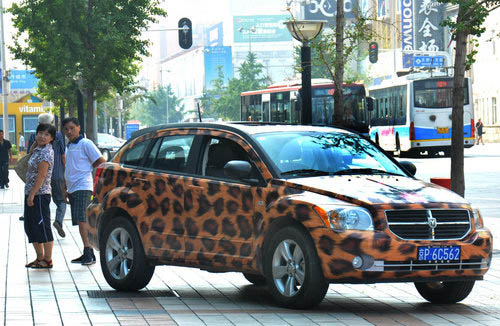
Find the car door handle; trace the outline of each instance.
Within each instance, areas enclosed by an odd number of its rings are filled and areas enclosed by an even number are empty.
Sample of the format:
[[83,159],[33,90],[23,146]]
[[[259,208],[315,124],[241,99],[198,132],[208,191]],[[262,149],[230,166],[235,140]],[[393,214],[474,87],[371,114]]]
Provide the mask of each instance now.
[[187,186],[191,189],[198,190],[203,190],[204,188],[202,186],[192,185]]
[[150,182],[146,179],[136,177],[132,178],[136,181],[146,182]]

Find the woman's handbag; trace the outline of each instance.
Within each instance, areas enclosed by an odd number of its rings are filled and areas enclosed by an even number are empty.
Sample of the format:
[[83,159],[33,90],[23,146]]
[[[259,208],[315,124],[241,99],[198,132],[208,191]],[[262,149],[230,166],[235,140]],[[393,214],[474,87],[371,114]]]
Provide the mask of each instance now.
[[32,154],[31,153],[24,156],[20,159],[18,161],[14,169],[17,174],[21,179],[22,181],[26,183],[26,176],[28,168],[28,162]]

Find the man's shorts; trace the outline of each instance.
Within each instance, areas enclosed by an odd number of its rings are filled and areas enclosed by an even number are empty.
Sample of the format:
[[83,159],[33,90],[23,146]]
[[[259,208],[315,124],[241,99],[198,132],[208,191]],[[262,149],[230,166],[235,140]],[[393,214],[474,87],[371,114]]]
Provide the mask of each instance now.
[[51,228],[50,209],[51,194],[44,194],[42,195],[36,195],[33,201],[35,206],[27,206],[27,200],[28,196],[25,194],[24,217],[24,224],[25,232],[28,238],[29,243],[45,243],[53,241],[53,236]]
[[89,205],[91,201],[92,191],[86,190],[79,190],[72,193],[68,194],[68,198],[70,203],[72,220],[72,225],[78,225],[79,222],[86,222],[86,209],[88,205]]

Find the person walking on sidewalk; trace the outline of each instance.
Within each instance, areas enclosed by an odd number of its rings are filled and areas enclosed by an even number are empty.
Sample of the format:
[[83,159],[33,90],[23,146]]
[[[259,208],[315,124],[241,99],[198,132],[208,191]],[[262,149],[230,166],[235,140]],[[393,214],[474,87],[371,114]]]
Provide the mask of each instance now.
[[39,124],[36,130],[36,146],[33,151],[32,155],[28,162],[28,167],[26,177],[25,192],[24,215],[24,227],[29,243],[33,244],[36,254],[36,259],[25,265],[25,267],[39,269],[53,268],[52,258],[53,238],[50,222],[51,177],[53,169],[54,155],[52,144],[55,137],[56,131],[55,127],[49,124]]
[[[56,135],[52,144],[54,153],[54,160],[53,171],[51,181],[52,195],[52,199],[56,206],[56,213],[55,220],[53,224],[59,235],[64,238],[66,233],[63,229],[63,221],[66,211],[66,202],[63,196],[64,172],[65,166],[65,143],[64,136],[58,131],[56,131]],[[53,124],[54,120],[53,114],[43,113],[38,116],[39,124]],[[28,150],[29,152],[32,146],[36,141],[35,138],[35,134],[32,134],[28,142]]]
[[0,189],[8,188],[9,179],[8,177],[9,173],[8,169],[9,163],[12,159],[12,155],[11,148],[12,146],[9,140],[4,139],[4,132],[0,128]]
[[476,126],[476,134],[477,140],[476,138],[476,143],[478,146],[480,141],[482,145],[484,145],[483,138],[482,139],[483,131],[483,124],[480,118],[479,118],[477,122],[475,128]]
[[80,263],[83,265],[90,265],[95,263],[96,259],[93,250],[90,246],[88,238],[88,228],[86,214],[86,208],[90,203],[93,187],[93,183],[92,172],[94,168],[105,162],[99,150],[91,140],[84,138],[80,133],[80,121],[72,116],[62,121],[64,132],[69,141],[66,147],[66,164],[65,171],[66,195],[69,200],[73,225],[78,225],[80,234],[84,247],[83,255],[71,261],[73,263]]

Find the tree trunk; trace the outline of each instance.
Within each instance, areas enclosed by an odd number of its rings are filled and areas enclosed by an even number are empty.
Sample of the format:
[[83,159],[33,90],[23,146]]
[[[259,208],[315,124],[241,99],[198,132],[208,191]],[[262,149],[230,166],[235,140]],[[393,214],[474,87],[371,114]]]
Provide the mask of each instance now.
[[86,124],[86,130],[85,130],[87,138],[95,142],[96,144],[97,139],[94,139],[94,129],[98,127],[94,125],[94,91],[92,90],[86,89],[85,92],[85,100],[87,101]]
[[[458,30],[456,34],[455,56],[453,86],[452,130],[451,153],[451,190],[464,197],[465,191],[464,168],[464,123],[463,119],[464,111],[464,95],[465,65],[467,49],[467,32]],[[462,10],[459,8],[458,20],[460,21]]]
[[344,69],[343,55],[344,47],[344,0],[337,0],[336,30],[336,49],[335,76],[334,80],[335,84],[334,101],[334,114],[333,121],[335,125],[343,125],[344,121],[343,85]]

